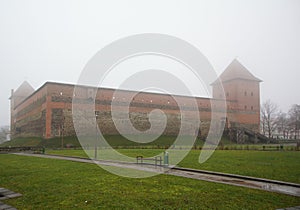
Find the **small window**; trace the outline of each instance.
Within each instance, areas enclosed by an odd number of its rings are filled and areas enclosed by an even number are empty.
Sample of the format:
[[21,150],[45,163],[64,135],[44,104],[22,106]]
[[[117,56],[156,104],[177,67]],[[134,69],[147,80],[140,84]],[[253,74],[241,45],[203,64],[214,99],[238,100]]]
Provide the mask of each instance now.
[[251,110],[253,110],[253,106],[251,106]]
[[88,88],[87,93],[88,98],[94,98],[94,90],[92,88]]
[[253,96],[253,92],[251,92],[251,96]]
[[229,96],[229,92],[227,92],[226,94],[227,98]]
[[247,91],[246,92],[245,90],[244,95],[247,96]]
[[244,107],[245,111],[247,108],[246,104]]
[[95,111],[95,115],[96,119],[100,114],[100,111]]

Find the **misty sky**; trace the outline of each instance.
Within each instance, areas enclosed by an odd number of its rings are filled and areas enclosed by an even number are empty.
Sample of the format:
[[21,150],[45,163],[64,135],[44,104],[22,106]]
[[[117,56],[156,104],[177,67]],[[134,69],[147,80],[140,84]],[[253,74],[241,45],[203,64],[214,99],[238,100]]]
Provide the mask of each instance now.
[[261,0],[237,1],[204,1],[196,0],[192,1],[158,0],[145,1],[141,0],[117,1],[90,1],[62,0],[58,1],[24,0],[0,0],[0,69],[1,73],[0,90],[0,125],[9,125],[9,103],[10,89],[16,89],[25,79],[36,89],[47,81],[76,83],[81,72],[88,60],[99,50],[113,41],[130,35],[142,33],[160,33],[172,35],[187,41],[197,47],[208,59],[219,75],[235,57],[257,77],[263,80],[261,84],[261,101],[268,99],[278,104],[283,111],[288,111],[291,105],[300,102],[300,0],[275,0],[265,1]]

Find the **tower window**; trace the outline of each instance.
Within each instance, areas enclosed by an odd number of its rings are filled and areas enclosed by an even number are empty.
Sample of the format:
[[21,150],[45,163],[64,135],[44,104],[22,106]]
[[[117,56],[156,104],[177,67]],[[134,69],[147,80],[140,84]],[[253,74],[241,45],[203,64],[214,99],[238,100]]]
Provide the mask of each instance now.
[[244,95],[247,96],[247,91],[246,92],[245,90]]
[[253,110],[253,106],[251,106],[251,110]]
[[244,107],[245,111],[247,108],[246,104]]
[[88,98],[94,98],[94,89],[90,88],[87,90],[87,94]]
[[227,92],[226,94],[227,98],[229,96],[229,92]]
[[251,96],[253,96],[253,92],[251,92]]

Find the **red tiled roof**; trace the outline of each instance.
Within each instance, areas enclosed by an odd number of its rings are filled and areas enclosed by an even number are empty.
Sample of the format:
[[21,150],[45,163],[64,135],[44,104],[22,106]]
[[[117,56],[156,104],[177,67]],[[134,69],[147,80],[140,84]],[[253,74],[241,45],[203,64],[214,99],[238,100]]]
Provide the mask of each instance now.
[[[250,80],[260,82],[262,81],[249,72],[249,70],[245,67],[236,59],[234,59],[224,71],[220,76],[219,79],[223,82],[224,82],[235,79],[239,79]],[[219,82],[219,80],[217,80],[212,84]]]
[[26,81],[24,81],[13,94],[15,96],[24,96],[26,97],[33,93],[35,91],[33,87]]

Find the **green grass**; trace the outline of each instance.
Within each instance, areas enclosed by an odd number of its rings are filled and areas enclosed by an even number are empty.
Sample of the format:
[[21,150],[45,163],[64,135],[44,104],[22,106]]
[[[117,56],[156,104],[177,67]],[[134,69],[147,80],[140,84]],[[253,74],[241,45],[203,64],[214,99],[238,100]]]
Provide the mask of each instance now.
[[187,157],[178,165],[180,166],[190,168],[194,168],[206,170],[218,171],[228,173],[272,179],[286,181],[291,182],[300,183],[300,152],[292,151],[257,151],[235,150],[231,151],[217,150],[213,154],[209,160],[202,164],[199,164],[198,161],[200,151],[191,151]]
[[125,178],[110,174],[94,164],[80,163],[68,161],[10,155],[1,154],[0,169],[1,173],[0,180],[0,186],[23,194],[23,196],[18,198],[5,200],[6,203],[20,209],[274,209],[300,205],[300,200],[296,197],[245,188],[201,181],[174,176],[162,175],[144,179],[135,179]]
[[[174,142],[175,138],[176,137],[168,136],[162,136],[152,142],[144,144],[141,144],[127,140],[125,137],[118,135],[112,135],[108,136],[105,136],[106,141],[112,146],[115,147],[127,147],[132,146],[130,147],[138,146],[142,147],[153,146],[153,145],[157,146],[161,146],[170,145]],[[22,138],[17,138],[10,141],[4,143],[0,145],[1,147],[8,146],[33,146],[51,148],[60,148],[62,144],[62,138],[58,137],[49,139],[45,139],[36,137],[26,137]],[[76,147],[81,147],[80,143],[77,138],[78,137],[64,137],[63,140],[63,144],[65,148],[67,144],[69,144]],[[87,140],[87,145],[91,146],[95,143],[92,137],[88,137]],[[201,141],[198,142],[201,143]]]
[[41,139],[36,137],[31,137],[33,138],[22,138],[14,139],[9,141],[3,142],[5,143],[0,144],[1,147],[10,146],[14,147],[15,146],[37,146],[41,143]]
[[[62,143],[61,138],[45,139],[40,138],[36,137],[25,137],[23,138],[17,138],[10,141],[5,142],[1,144],[0,145],[1,147],[12,146],[12,147],[19,146],[28,146],[37,147],[56,148],[60,148]],[[68,144],[70,144],[76,147],[80,147],[80,143],[78,142],[77,138],[71,137],[65,137],[63,140],[65,146]]]
[[79,149],[74,150],[72,149],[66,149],[62,150],[46,150],[46,154],[63,155],[68,156],[79,157],[83,157],[88,158],[88,155],[83,151],[85,150]]
[[[163,148],[168,147],[173,144],[176,138],[175,136],[161,136],[154,141],[147,143],[143,144],[131,141],[120,135],[109,135],[105,136],[105,140],[113,147],[118,148],[135,147],[144,148]],[[1,147],[8,146],[33,146],[51,148],[61,148],[62,143],[62,139],[60,137],[56,137],[51,139],[46,139],[35,137],[26,137],[22,138],[17,138],[7,142],[0,144]],[[63,142],[64,148],[68,144],[74,147],[81,147],[80,143],[76,137],[69,136],[63,138]],[[94,143],[94,139],[88,136],[86,145],[92,146]],[[230,141],[225,137],[221,139],[221,143],[225,145],[230,144]],[[195,145],[199,147],[203,145],[204,141],[197,139]]]
[[[265,151],[229,150],[216,150],[208,161],[207,161],[201,165],[198,161],[200,150],[191,150],[184,160],[183,160],[177,165],[183,167],[214,171],[237,174],[285,181],[291,182],[300,183],[300,152],[292,151]],[[147,157],[157,155],[164,150],[146,149],[120,149],[118,151],[128,156],[134,157],[141,155]],[[51,154],[55,154],[73,156],[88,157],[83,150],[48,150],[47,153]]]

